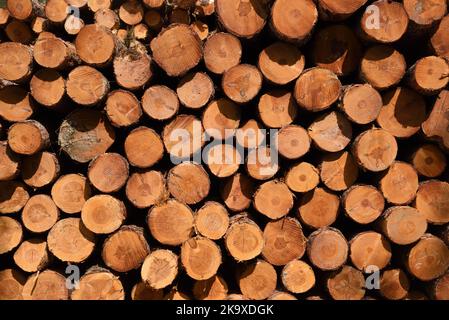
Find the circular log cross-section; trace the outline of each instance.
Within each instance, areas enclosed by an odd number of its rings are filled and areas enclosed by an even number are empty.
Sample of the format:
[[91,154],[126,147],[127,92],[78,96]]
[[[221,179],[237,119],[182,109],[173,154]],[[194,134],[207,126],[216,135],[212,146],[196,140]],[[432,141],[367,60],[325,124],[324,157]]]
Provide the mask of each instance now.
[[400,269],[392,269],[384,272],[383,273],[380,280],[380,294],[384,297],[390,300],[399,300],[404,299],[407,295],[409,291],[410,287],[410,283],[408,278],[404,271]]
[[378,116],[383,104],[382,98],[378,92],[370,84],[358,84],[354,85],[351,85],[345,88],[341,97],[339,105],[340,108],[353,123],[364,125],[373,122]]
[[358,234],[350,240],[350,258],[354,266],[358,269],[365,272],[369,271],[374,266],[380,270],[386,267],[389,263],[392,256],[391,247],[387,239],[377,232],[367,231]]
[[316,231],[309,236],[308,241],[307,253],[311,263],[321,270],[327,271],[339,269],[346,262],[348,255],[348,244],[344,236],[337,229],[331,228],[324,228]]
[[441,175],[445,171],[447,164],[447,160],[445,155],[442,150],[438,147],[434,145],[430,144],[424,144],[417,149],[412,156],[411,163],[417,172],[421,175],[428,178],[435,178]]
[[162,244],[173,246],[178,246],[189,239],[193,231],[194,225],[194,218],[192,210],[188,206],[172,199],[164,203],[153,206],[150,210],[147,219],[147,223],[150,231],[153,237]]
[[281,275],[283,285],[285,286],[287,290],[295,294],[304,293],[310,290],[315,284],[315,275],[313,270],[311,266],[304,262],[300,260],[293,260],[286,265],[282,270],[282,277]]
[[353,147],[353,154],[358,163],[365,169],[370,171],[377,172],[387,169],[394,161],[397,155],[398,148],[397,143],[393,135],[382,129],[378,129],[374,128],[366,131],[362,133],[355,139]]
[[[168,189],[171,195],[181,202],[188,204],[195,204],[203,200],[208,195],[210,188],[210,180],[207,173],[201,165],[185,162],[174,167],[168,172],[167,183]],[[190,187],[195,185],[195,188]]]
[[387,209],[382,216],[379,223],[382,233],[386,236],[394,243],[401,245],[405,245],[413,243],[419,240],[423,236],[427,229],[427,223],[425,215],[414,208],[406,206],[394,206]]
[[278,266],[283,266],[290,262],[300,258],[304,255],[306,247],[306,239],[304,235],[299,221],[291,217],[288,217],[277,220],[268,222],[263,232],[264,242],[264,247],[262,252],[263,258],[273,265]]
[[294,100],[293,96],[290,91],[279,89],[277,90],[269,91],[261,96],[259,100],[258,106],[258,110],[259,116],[261,120],[267,127],[272,128],[281,128],[285,126],[289,125],[294,121],[296,117],[298,112],[297,110],[298,108]]
[[204,47],[204,60],[206,68],[210,71],[216,74],[222,74],[231,68],[239,64],[240,64],[242,53],[242,47],[238,38],[228,33],[219,33],[221,32],[212,34],[206,41]]
[[154,60],[168,75],[173,77],[183,75],[198,64],[202,58],[203,52],[201,41],[196,33],[190,26],[182,24],[172,24],[161,32],[157,37],[152,40],[150,44]]
[[90,198],[91,190],[86,178],[80,174],[68,174],[60,177],[53,185],[51,191],[51,196],[57,207],[66,213],[70,214],[74,214],[80,212],[86,200]]
[[311,33],[318,19],[318,12],[313,0],[296,1],[284,0],[276,0],[273,5],[271,11],[271,26],[275,34],[280,38],[287,41],[296,42],[303,42],[307,40]]
[[432,224],[444,224],[449,222],[449,203],[446,201],[449,196],[449,183],[435,180],[432,180],[421,183],[416,195],[415,206],[418,211],[424,214],[428,222]]
[[383,197],[381,192],[373,186],[369,185],[354,185],[347,190],[342,196],[342,206],[347,216],[355,222],[359,224],[368,224],[375,221],[382,213],[384,209],[385,203],[384,197]]
[[66,284],[66,279],[63,275],[58,272],[48,269],[42,272],[38,272],[31,275],[27,280],[23,288],[23,300],[69,300],[69,290]]
[[21,175],[24,182],[28,185],[34,188],[40,188],[48,185],[54,181],[59,174],[60,170],[59,162],[57,156],[52,153],[44,151],[45,152],[40,152],[28,157],[23,159],[21,165]]
[[306,162],[301,162],[291,167],[287,173],[285,177],[285,182],[290,189],[294,192],[303,193],[310,191],[316,188],[320,181],[319,170],[311,164]]
[[271,219],[277,219],[287,215],[293,206],[293,195],[286,184],[280,181],[276,180],[272,180],[264,183],[259,188],[254,194],[254,208],[259,212]]
[[22,87],[18,86],[11,85],[11,86],[0,87],[0,118],[12,122],[17,122],[24,121],[30,118],[34,112],[35,108],[31,101],[29,92],[24,90]]
[[88,177],[90,182],[95,188],[104,193],[116,192],[124,186],[128,178],[129,172],[129,165],[125,158],[116,153],[106,153],[97,157],[90,162],[88,169]]
[[358,177],[358,167],[355,161],[350,153],[346,151],[342,152],[329,154],[323,157],[323,160],[320,165],[320,174],[321,180],[325,186],[334,191],[342,191],[347,189],[355,183]]
[[203,237],[197,236],[186,241],[182,244],[180,257],[183,266],[190,277],[196,280],[205,280],[210,278],[215,275],[222,261],[221,251],[217,244],[211,240]]
[[221,204],[217,202],[209,201],[204,204],[195,214],[195,229],[203,236],[213,240],[218,240],[224,236],[229,226],[229,214],[225,207]]
[[201,121],[192,115],[179,115],[167,125],[164,128],[162,136],[165,147],[171,157],[180,158],[185,158],[190,156],[202,148],[204,142],[203,136],[204,130]]
[[360,25],[363,37],[371,41],[385,43],[391,43],[400,40],[407,30],[409,18],[405,9],[402,3],[388,0],[379,0],[372,3],[371,5],[377,7],[377,13],[381,19],[379,23],[376,23],[372,18],[373,10],[368,7],[365,11],[360,21]]
[[24,207],[27,202],[29,198],[29,194],[24,184],[18,181],[0,181],[0,190],[2,190],[2,193],[0,197],[0,214],[7,214],[14,213],[20,211]]
[[237,261],[248,261],[258,256],[262,252],[264,245],[264,241],[263,234],[258,225],[244,214],[240,214],[232,217],[230,222],[230,226],[225,236],[225,246],[230,255]]
[[124,148],[126,157],[131,165],[140,168],[149,168],[158,162],[162,157],[164,153],[164,147],[160,137],[153,129],[141,126],[131,131],[125,139]]
[[112,125],[116,127],[127,127],[136,124],[142,116],[142,109],[140,103],[137,99],[135,95],[128,91],[119,89],[114,91],[109,94],[106,101],[105,108],[106,114]]
[[378,45],[370,48],[365,52],[360,65],[361,78],[378,90],[384,90],[394,86],[400,82],[406,72],[406,62],[403,55],[392,47],[384,45]]
[[329,277],[326,283],[327,288],[331,297],[335,300],[360,300],[364,297],[365,293],[365,279],[362,272],[350,266],[344,266],[341,270],[334,273]]
[[67,87],[67,94],[74,102],[83,106],[93,106],[104,100],[109,90],[109,82],[101,72],[89,66],[78,66],[69,73],[66,85]]
[[298,48],[291,44],[280,42],[275,42],[261,51],[258,61],[259,68],[266,79],[271,82],[278,85],[285,85],[298,78],[305,66],[305,60],[304,56]]
[[95,239],[94,234],[87,229],[83,224],[80,218],[64,218],[66,219],[59,220],[52,228],[48,234],[47,240],[48,242],[48,247],[51,253],[60,260],[66,262],[79,263],[83,262],[92,254],[95,244]]
[[119,278],[106,269],[96,267],[92,267],[79,279],[79,287],[73,290],[71,294],[71,300],[124,300],[125,294],[123,286]]
[[334,223],[338,215],[339,209],[339,198],[334,194],[322,188],[319,187],[303,195],[300,201],[298,211],[298,215],[302,223],[314,229],[326,227]]
[[13,152],[5,140],[4,142],[0,142],[0,181],[4,181],[11,180],[17,177],[20,171],[19,167],[20,163],[20,156]]
[[82,61],[88,64],[96,66],[103,66],[107,64],[112,60],[115,53],[115,40],[113,35],[110,30],[105,27],[95,24],[87,25],[82,28],[77,35],[75,42],[76,51]]
[[322,68],[317,67],[305,70],[297,80],[294,90],[294,96],[298,104],[307,111],[318,112],[329,108],[332,104],[336,102],[340,95],[341,91],[341,83],[337,76],[332,71]]
[[436,279],[444,274],[449,266],[449,249],[442,240],[432,235],[427,234],[422,237],[420,241],[413,246],[409,251],[406,260],[406,265],[409,272],[418,279],[422,281],[428,281]]
[[152,62],[151,57],[145,52],[141,52],[144,50],[131,50],[129,51],[123,51],[116,55],[113,62],[114,73],[117,83],[122,87],[129,90],[137,90],[142,88],[149,82],[153,75]]
[[23,300],[23,287],[26,282],[27,278],[23,273],[18,270],[12,269],[5,269],[0,272],[0,300]]
[[158,171],[150,170],[152,171],[134,172],[129,178],[126,185],[126,195],[129,201],[137,208],[147,208],[153,205],[163,202],[168,196],[165,179],[162,173]]
[[266,20],[269,14],[269,10],[266,1],[260,0],[251,1],[247,0],[215,0],[215,9],[219,21],[227,31],[239,37],[246,38],[251,38],[258,34],[263,28],[265,26]]
[[[408,204],[414,200],[418,187],[419,182],[418,180],[418,176],[414,168],[408,163],[395,161],[390,167],[387,172],[380,181],[380,189],[388,202],[397,205],[403,205]],[[399,189],[402,192],[398,192]]]
[[0,254],[8,253],[19,245],[22,240],[23,234],[22,226],[19,222],[12,218],[5,216],[0,216]]
[[178,112],[179,106],[179,101],[177,96],[175,92],[166,86],[157,85],[149,88],[145,91],[142,97],[142,106],[143,110],[150,118],[161,121],[166,120],[171,118]]
[[237,104],[230,100],[223,98],[211,102],[204,111],[202,119],[202,123],[206,134],[215,139],[225,140],[233,136],[240,123],[241,113],[240,108]]
[[227,97],[237,103],[246,103],[252,100],[260,91],[262,84],[262,75],[256,67],[248,64],[241,64],[227,70],[224,74],[222,80],[222,88]]
[[48,69],[42,69],[35,73],[32,78],[30,82],[30,92],[33,97],[36,101],[42,105],[50,108],[54,108],[58,106],[61,102],[65,94],[66,89],[65,86],[65,81],[62,77],[57,71]]
[[214,84],[210,77],[205,73],[199,72],[189,74],[180,80],[176,91],[179,99],[184,106],[188,108],[195,109],[201,108],[207,104],[214,94]]
[[268,298],[274,291],[276,289],[277,277],[276,271],[272,265],[262,260],[258,260],[244,267],[240,272],[238,276],[238,283],[241,291],[244,296],[250,299],[255,300],[262,300]]
[[172,284],[178,273],[178,256],[169,250],[162,249],[158,249],[150,253],[145,259],[142,265],[141,272],[141,277],[145,284],[150,287],[154,289],[161,289],[166,287]]
[[15,264],[23,270],[27,272],[35,272],[43,270],[47,266],[49,261],[49,257],[47,248],[47,244],[45,240],[34,238],[35,239],[30,239],[21,243],[17,250],[15,252],[13,257]]
[[88,199],[83,206],[81,213],[81,219],[86,228],[96,234],[108,234],[117,230],[123,223],[127,215],[125,206],[123,202],[109,195],[97,195]]
[[18,43],[12,42],[4,42],[0,44],[0,78],[9,81],[20,82],[25,80],[31,75],[33,58],[31,49],[24,45]]
[[26,204],[23,209],[21,214],[22,222],[25,228],[34,233],[41,233],[46,232],[52,228],[54,224],[58,221],[59,217],[59,212],[58,208],[53,201],[51,197],[43,194],[39,194],[31,197]]
[[143,229],[132,225],[123,226],[104,241],[102,252],[102,257],[105,264],[110,268],[118,272],[127,272],[140,267],[150,252],[149,246],[143,234]]
[[50,145],[49,134],[46,128],[40,123],[34,120],[26,120],[28,121],[15,123],[8,129],[8,144],[13,152],[23,155],[32,155],[46,148]]

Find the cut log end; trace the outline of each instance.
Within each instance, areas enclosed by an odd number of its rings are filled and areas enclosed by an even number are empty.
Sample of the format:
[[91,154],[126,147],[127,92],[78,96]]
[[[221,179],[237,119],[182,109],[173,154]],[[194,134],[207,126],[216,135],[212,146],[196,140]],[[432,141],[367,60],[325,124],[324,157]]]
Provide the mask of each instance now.
[[341,267],[346,262],[348,255],[348,244],[344,236],[338,230],[331,228],[325,228],[316,231],[309,236],[307,250],[308,256],[313,265],[322,270],[326,271],[335,270]]
[[174,280],[178,273],[178,256],[171,251],[163,249],[159,249],[152,252],[146,257],[141,269],[141,276],[146,285],[154,289],[161,289],[166,287],[173,283]]

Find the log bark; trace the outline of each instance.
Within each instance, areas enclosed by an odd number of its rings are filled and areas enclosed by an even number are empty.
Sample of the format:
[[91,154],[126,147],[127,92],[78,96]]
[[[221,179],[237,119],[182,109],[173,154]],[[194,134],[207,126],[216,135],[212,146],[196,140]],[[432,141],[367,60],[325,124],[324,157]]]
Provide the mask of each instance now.
[[69,157],[77,162],[84,163],[88,162],[97,156],[106,152],[113,143],[115,139],[115,132],[105,117],[99,111],[93,110],[85,110],[77,110],[69,114],[62,123],[59,129],[58,142],[61,149],[68,154]]

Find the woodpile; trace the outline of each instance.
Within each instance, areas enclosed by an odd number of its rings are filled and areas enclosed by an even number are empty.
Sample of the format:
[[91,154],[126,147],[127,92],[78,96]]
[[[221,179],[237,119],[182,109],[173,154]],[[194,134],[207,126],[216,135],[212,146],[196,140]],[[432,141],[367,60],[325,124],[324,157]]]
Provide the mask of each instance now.
[[5,0],[0,10],[0,299],[210,300],[425,299],[449,300],[449,172],[446,164],[449,151],[449,3],[445,0],[348,0],[70,0]]

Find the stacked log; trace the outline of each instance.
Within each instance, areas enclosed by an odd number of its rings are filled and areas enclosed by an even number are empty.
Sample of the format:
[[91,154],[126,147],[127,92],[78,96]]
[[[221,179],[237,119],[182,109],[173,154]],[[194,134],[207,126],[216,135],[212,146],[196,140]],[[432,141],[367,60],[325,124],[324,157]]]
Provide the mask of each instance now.
[[[0,299],[113,300],[274,300],[449,299],[449,190],[447,158],[449,151],[449,19],[446,0],[397,1],[289,0],[67,0],[7,0],[0,10]],[[71,285],[73,269],[76,285]]]

